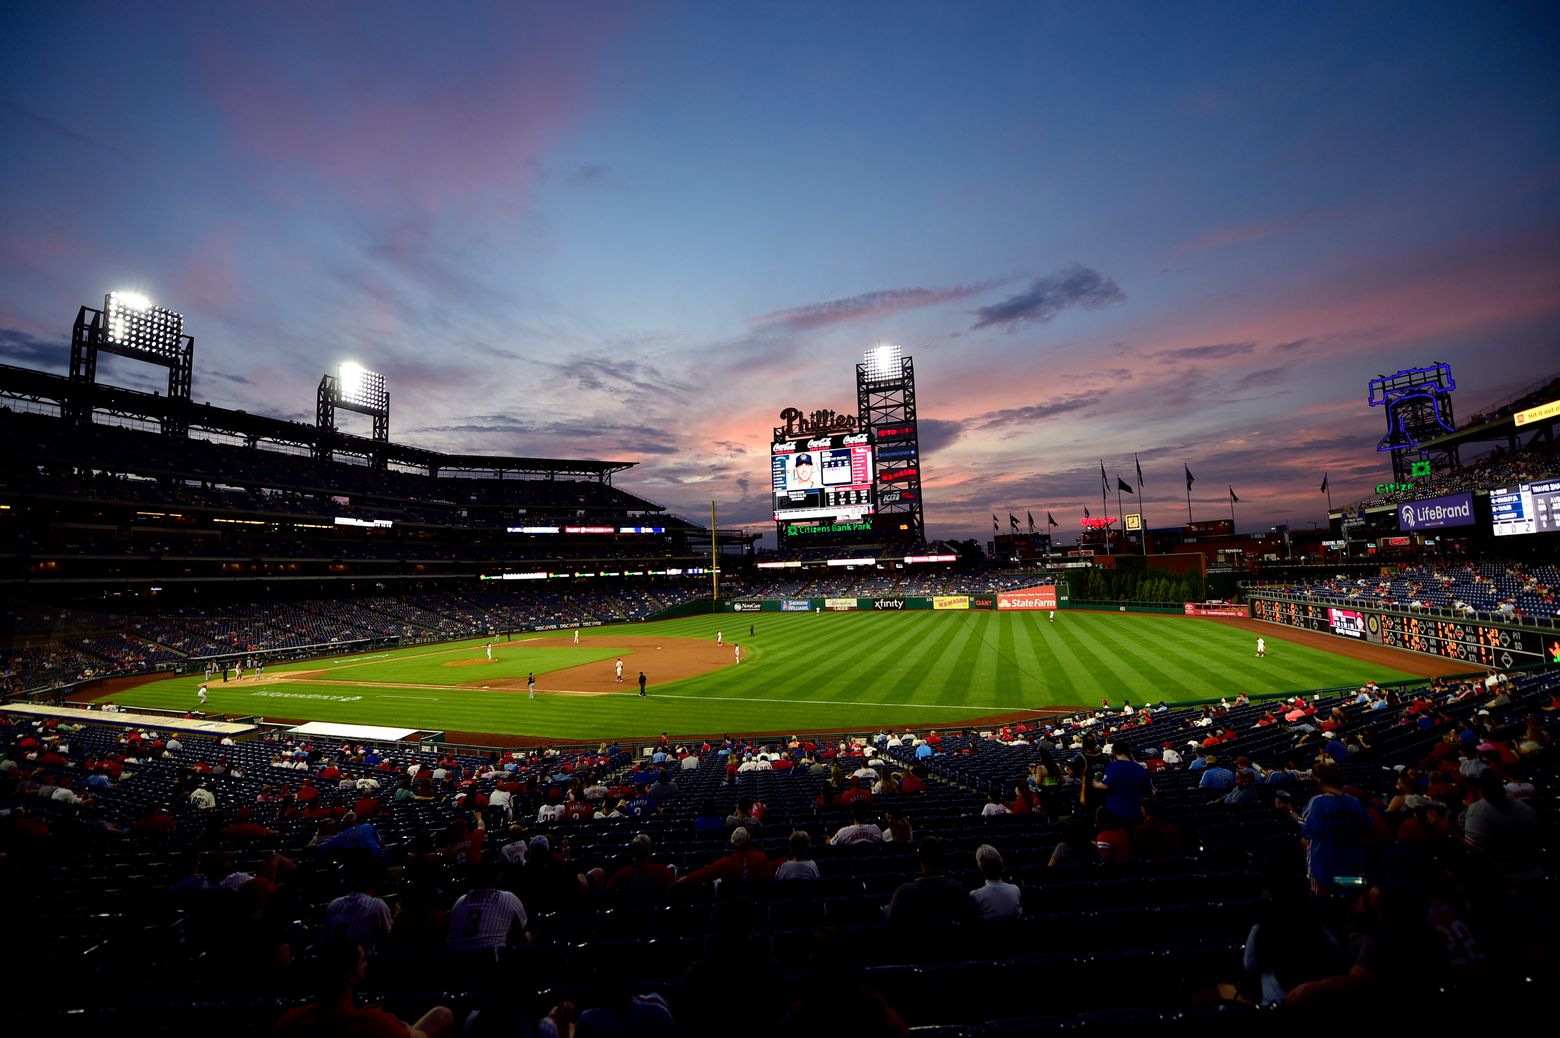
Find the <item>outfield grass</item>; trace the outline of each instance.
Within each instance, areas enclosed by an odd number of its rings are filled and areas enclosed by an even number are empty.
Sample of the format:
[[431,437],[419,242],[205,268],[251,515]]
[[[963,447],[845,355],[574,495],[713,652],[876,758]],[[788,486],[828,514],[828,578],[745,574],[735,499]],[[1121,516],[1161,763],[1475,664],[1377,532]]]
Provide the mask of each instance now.
[[[1247,692],[1287,691],[1404,679],[1409,675],[1286,641],[1278,629],[1267,633],[1268,656],[1255,659],[1252,634],[1217,622],[1191,618],[1063,611],[1053,625],[1044,613],[935,612],[718,615],[589,630],[578,648],[499,642],[496,663],[478,668],[445,665],[453,660],[483,658],[483,641],[417,647],[267,669],[267,676],[324,670],[320,678],[261,684],[211,684],[209,710],[225,713],[581,741],[642,735],[873,728],[891,725],[946,727],[976,717],[1059,706],[1093,707],[1105,696],[1113,703],[1193,700]],[[455,686],[480,680],[515,679],[616,657],[615,635],[713,639],[718,629],[744,645],[748,661],[680,682],[657,683],[652,654],[624,653],[628,674],[649,670],[653,695],[641,700],[635,687],[609,696],[538,695]],[[197,676],[149,683],[111,697],[125,707],[196,708]]]

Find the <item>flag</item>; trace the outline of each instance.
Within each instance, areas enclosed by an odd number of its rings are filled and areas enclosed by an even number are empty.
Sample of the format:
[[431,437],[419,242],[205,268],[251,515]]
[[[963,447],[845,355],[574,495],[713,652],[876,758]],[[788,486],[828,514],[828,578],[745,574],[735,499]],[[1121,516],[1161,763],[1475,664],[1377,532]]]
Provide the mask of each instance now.
[[1183,464],[1183,468],[1185,469],[1185,476],[1187,491],[1190,492],[1194,482],[1194,476],[1190,473],[1189,468]]
[[1137,485],[1140,487],[1144,485],[1140,463],[1135,454],[1134,456],[1137,478]]
[[1090,518],[1090,514],[1087,506],[1084,506],[1083,513],[1084,511],[1084,518]]
[[1060,524],[1055,520],[1053,515],[1047,510],[1047,521],[1049,527],[1056,527]]
[[1026,512],[1029,533],[1031,534],[1035,533],[1035,523],[1032,512]]
[[1132,486],[1118,476],[1117,484],[1120,491],[1131,494],[1135,494],[1136,492]]
[[1239,503],[1240,500],[1231,487],[1230,486],[1229,491],[1230,499],[1232,503]]
[[1108,491],[1109,485],[1107,474],[1102,459],[1100,462],[1100,468],[1102,483],[1102,489]]
[[1016,531],[1019,527],[1019,522],[1016,517],[1011,512],[1009,518],[1011,528]]
[[999,531],[999,523],[997,517],[993,514],[992,518],[994,534]]
[[1320,490],[1321,493],[1326,493],[1328,490],[1328,475],[1324,473],[1324,478],[1321,485]]

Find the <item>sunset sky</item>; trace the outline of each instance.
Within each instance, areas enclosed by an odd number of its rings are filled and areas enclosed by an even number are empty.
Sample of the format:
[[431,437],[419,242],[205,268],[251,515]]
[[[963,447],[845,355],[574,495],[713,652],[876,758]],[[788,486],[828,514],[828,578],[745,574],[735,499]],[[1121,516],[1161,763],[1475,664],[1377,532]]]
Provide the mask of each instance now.
[[[10,4],[0,18],[0,362],[65,371],[75,309],[123,287],[183,313],[196,340],[195,399],[311,422],[319,376],[349,358],[388,375],[393,439],[440,450],[638,460],[619,484],[699,522],[715,498],[725,524],[768,524],[768,433],[782,407],[854,409],[854,365],[873,343],[898,342],[917,364],[928,535],[986,538],[992,515],[1054,512],[1066,537],[1099,496],[1099,462],[1134,483],[1133,452],[1141,459],[1149,525],[1185,521],[1184,464],[1196,474],[1195,517],[1224,517],[1233,484],[1241,529],[1325,522],[1324,471],[1340,505],[1390,476],[1365,384],[1373,376],[1444,360],[1453,368],[1460,417],[1500,403],[1560,371],[1560,7],[1543,4],[626,3],[622,4]],[[103,381],[160,389],[162,371],[108,359]]]

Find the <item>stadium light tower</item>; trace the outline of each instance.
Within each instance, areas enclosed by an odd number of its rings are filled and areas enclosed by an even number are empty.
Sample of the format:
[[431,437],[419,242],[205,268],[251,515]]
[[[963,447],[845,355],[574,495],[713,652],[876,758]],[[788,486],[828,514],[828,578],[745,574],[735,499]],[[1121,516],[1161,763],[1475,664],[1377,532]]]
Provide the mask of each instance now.
[[377,446],[370,461],[374,468],[384,468],[384,453],[377,445],[389,444],[389,396],[384,375],[367,369],[352,360],[340,364],[336,375],[324,374],[317,390],[317,428],[321,431],[315,455],[326,461],[331,459],[335,425],[335,413],[338,408],[369,415],[373,418],[373,438]]
[[191,397],[194,339],[184,334],[182,314],[153,305],[145,295],[125,290],[107,293],[102,310],[81,306],[72,333],[70,372],[73,390],[70,412],[72,419],[83,424],[91,421],[98,354],[108,353],[168,368],[169,417],[161,424],[164,434],[182,437],[188,433],[188,420],[185,412]]
[[921,542],[925,537],[913,361],[897,344],[879,344],[867,350],[862,363],[857,365],[858,417],[862,428],[871,433],[874,450],[873,470],[877,501],[877,527],[892,539]]

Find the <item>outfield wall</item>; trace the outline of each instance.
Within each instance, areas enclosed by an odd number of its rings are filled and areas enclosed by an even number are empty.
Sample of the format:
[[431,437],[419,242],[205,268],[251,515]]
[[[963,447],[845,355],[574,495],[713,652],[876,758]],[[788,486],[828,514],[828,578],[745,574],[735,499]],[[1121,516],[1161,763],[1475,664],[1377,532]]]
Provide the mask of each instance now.
[[782,612],[903,611],[910,610],[954,611],[982,610],[991,611],[1027,611],[1052,610],[1065,606],[1066,598],[1058,599],[1058,587],[1054,584],[1012,591],[922,596],[885,595],[872,597],[824,597],[733,600],[723,604],[726,611],[739,613]]
[[1560,663],[1560,634],[1515,623],[1460,619],[1426,614],[1401,607],[1336,604],[1254,591],[1248,594],[1253,619],[1462,661],[1490,668],[1510,668],[1550,662],[1551,655]]

